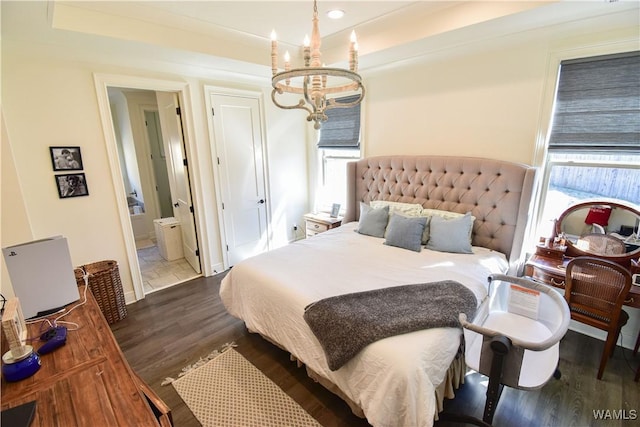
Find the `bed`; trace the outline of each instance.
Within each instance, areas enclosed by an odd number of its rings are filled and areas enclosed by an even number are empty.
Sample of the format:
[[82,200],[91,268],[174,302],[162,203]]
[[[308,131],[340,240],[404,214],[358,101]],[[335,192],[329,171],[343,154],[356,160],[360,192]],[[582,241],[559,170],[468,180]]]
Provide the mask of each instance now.
[[[311,328],[307,315],[313,306],[335,298],[406,288],[411,285],[460,283],[474,298],[476,308],[487,295],[487,279],[490,274],[517,272],[522,264],[521,248],[529,211],[536,168],[503,161],[475,158],[428,156],[382,156],[367,158],[348,164],[348,201],[342,226],[240,262],[231,269],[221,283],[220,296],[229,313],[243,320],[248,329],[289,352],[294,360],[305,366],[309,375],[345,400],[354,412],[375,426],[431,426],[442,408],[442,399],[454,397],[453,392],[463,380],[465,371],[461,327],[449,326],[414,330],[373,341],[337,366],[333,357]],[[392,212],[387,219],[389,226],[414,217],[428,217],[432,227],[427,245],[416,250],[393,244],[389,228],[382,237],[362,233],[372,216],[385,209]],[[452,232],[449,225],[463,217],[470,220],[468,240],[470,254],[428,245]],[[419,205],[420,213],[414,215],[410,212],[412,205]]]

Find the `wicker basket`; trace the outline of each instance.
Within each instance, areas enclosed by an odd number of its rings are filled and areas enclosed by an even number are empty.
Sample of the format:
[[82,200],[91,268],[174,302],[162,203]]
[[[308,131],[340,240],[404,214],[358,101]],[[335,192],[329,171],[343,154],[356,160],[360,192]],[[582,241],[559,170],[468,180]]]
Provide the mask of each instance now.
[[107,260],[84,265],[75,269],[75,275],[78,286],[84,285],[82,268],[89,274],[88,281],[88,285],[108,323],[112,324],[126,317],[127,313],[126,305],[117,262],[112,260]]

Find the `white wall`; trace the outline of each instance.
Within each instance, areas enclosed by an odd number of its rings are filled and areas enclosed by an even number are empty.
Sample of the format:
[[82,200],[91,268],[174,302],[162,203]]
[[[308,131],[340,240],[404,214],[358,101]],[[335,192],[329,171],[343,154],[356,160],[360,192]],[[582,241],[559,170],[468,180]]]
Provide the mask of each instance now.
[[403,154],[461,155],[481,157],[496,157],[500,159],[530,163],[532,154],[545,67],[546,51],[533,48],[474,54],[443,61],[434,60],[375,74],[367,78],[366,155]]
[[[15,166],[7,129],[4,119],[4,114],[0,113],[1,132],[1,185],[0,196],[2,201],[0,205],[0,235],[3,248],[6,242],[17,244],[33,240],[28,213],[24,203],[23,192]],[[9,281],[9,275],[4,261],[4,257],[0,257],[0,263],[2,267],[2,272],[0,286],[0,292],[7,299],[14,297],[15,295]]]
[[612,30],[614,16],[606,16],[593,20],[588,32],[573,30],[571,24],[529,31],[491,40],[470,40],[458,47],[429,53],[404,62],[364,72],[367,92],[365,102],[364,150],[366,155],[401,154],[461,155],[494,158],[537,165],[534,160],[540,130],[544,131],[549,124],[551,111],[546,94],[555,88],[554,75],[549,75],[550,66],[560,51],[569,56],[572,51],[589,46],[598,47],[601,52],[607,53],[609,45],[622,41],[636,41],[630,45],[638,47],[638,16],[629,15],[629,22],[634,24]]
[[[204,85],[228,86],[259,91],[269,94],[262,84],[205,77],[197,77],[128,68],[125,60],[116,65],[58,57],[45,46],[24,42],[3,41],[2,82],[4,112],[7,132],[12,136],[9,143],[14,155],[16,175],[23,189],[24,203],[32,234],[15,237],[10,234],[2,235],[2,246],[54,235],[63,235],[68,238],[73,264],[78,265],[106,259],[116,260],[119,264],[124,289],[128,302],[134,299],[131,273],[127,258],[116,201],[116,195],[106,150],[94,83],[94,73],[111,74],[188,82],[193,126],[187,129],[195,145],[191,154],[195,160],[198,207],[205,226],[199,231],[211,248],[209,259],[203,260],[214,270],[222,265],[221,243],[219,239],[211,146],[204,98]],[[299,223],[307,208],[306,187],[306,144],[303,120],[292,120],[289,112],[265,105],[265,115],[269,124],[266,130],[268,163],[271,170],[287,172],[269,181],[274,225],[272,229],[274,245],[287,243],[293,223]],[[54,145],[76,145],[81,147],[90,196],[67,199],[58,199],[48,147]],[[3,198],[3,213],[14,210]],[[71,51],[63,55],[81,56],[82,52]],[[193,72],[187,67],[185,73]]]

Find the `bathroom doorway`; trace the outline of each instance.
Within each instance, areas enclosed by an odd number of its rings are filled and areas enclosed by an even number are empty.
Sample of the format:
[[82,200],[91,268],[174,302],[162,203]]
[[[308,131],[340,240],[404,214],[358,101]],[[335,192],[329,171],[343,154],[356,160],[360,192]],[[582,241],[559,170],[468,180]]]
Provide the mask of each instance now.
[[[131,228],[135,242],[137,259],[144,295],[200,276],[199,259],[195,263],[187,257],[182,244],[182,229],[184,222],[174,218],[175,208],[173,200],[177,198],[175,186],[171,186],[172,160],[167,137],[163,136],[162,124],[155,91],[108,87],[108,93],[121,173],[124,182],[130,216]],[[191,217],[191,224],[186,223],[186,227],[191,227],[195,236],[195,223]]]

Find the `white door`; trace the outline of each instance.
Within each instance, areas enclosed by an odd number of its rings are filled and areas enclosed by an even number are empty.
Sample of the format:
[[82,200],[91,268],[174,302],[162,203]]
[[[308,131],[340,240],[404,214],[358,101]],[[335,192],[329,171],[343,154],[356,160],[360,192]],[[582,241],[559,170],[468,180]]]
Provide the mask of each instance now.
[[185,258],[197,273],[201,272],[193,209],[188,172],[188,165],[185,153],[182,129],[182,122],[179,109],[177,94],[168,92],[156,92],[161,126],[165,147],[165,152],[173,205],[173,215],[180,222],[183,248]]
[[219,172],[223,224],[225,240],[221,246],[227,251],[227,259],[230,267],[244,259],[268,250],[267,203],[265,184],[262,128],[258,97],[211,94],[211,100],[213,119],[213,127]]
[[173,215],[172,199],[167,168],[167,163],[165,154],[164,143],[160,126],[159,115],[157,111],[144,110],[144,114],[151,155],[150,162],[151,167],[155,180],[155,188],[161,217],[167,217]]

